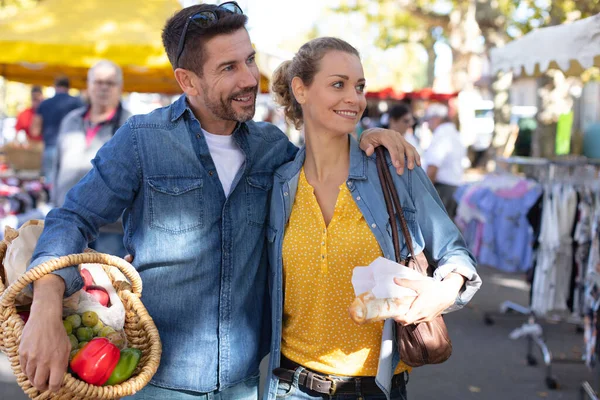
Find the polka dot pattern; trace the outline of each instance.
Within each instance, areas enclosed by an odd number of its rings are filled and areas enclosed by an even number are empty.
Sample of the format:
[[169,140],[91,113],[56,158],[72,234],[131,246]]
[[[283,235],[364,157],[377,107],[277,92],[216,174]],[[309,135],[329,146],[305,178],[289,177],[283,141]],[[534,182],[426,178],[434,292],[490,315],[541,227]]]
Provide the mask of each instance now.
[[[308,182],[302,168],[296,196],[283,242],[284,287],[285,292],[282,340],[282,353],[288,358],[308,368],[322,373],[346,376],[376,376],[384,322],[367,324],[359,326],[350,319],[348,309],[355,297],[351,279],[354,266],[367,266],[383,253],[347,187],[341,184],[332,219],[327,227],[312,188]],[[407,366],[401,363],[395,373],[407,370]]]

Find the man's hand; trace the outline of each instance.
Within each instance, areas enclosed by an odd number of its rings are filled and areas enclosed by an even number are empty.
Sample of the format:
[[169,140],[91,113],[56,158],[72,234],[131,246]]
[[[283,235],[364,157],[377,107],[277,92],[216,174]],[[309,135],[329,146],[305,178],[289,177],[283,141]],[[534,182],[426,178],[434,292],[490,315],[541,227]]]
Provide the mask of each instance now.
[[41,391],[49,390],[55,392],[60,389],[68,365],[71,346],[62,321],[62,303],[65,287],[63,279],[54,275],[47,275],[34,283],[34,297],[29,318],[22,333],[19,351],[21,368],[35,388]]
[[401,134],[391,130],[380,128],[372,128],[362,132],[360,143],[360,147],[368,157],[373,154],[375,147],[384,146],[390,154],[394,166],[399,175],[403,174],[405,166],[405,155],[408,168],[412,170],[417,165],[421,165],[420,157],[416,149],[403,138]]
[[461,274],[451,273],[443,281],[425,280],[410,280],[394,278],[396,284],[413,290],[417,292],[417,296],[414,300],[408,312],[403,316],[394,319],[403,325],[407,325],[431,321],[443,313],[442,312],[455,303],[457,297],[464,282],[464,278]]

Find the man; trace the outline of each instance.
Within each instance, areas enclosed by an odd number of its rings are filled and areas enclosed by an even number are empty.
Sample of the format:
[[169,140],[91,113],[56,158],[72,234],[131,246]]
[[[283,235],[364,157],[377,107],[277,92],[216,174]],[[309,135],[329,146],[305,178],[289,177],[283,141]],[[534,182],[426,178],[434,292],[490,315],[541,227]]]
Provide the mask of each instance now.
[[27,108],[18,114],[16,122],[15,129],[17,132],[24,131],[28,140],[32,142],[38,142],[42,140],[40,136],[36,137],[32,136],[31,131],[31,127],[34,115],[41,102],[44,100],[42,91],[39,86],[33,86],[31,90],[31,106]]
[[52,183],[51,172],[55,161],[56,153],[56,143],[59,127],[62,119],[71,111],[84,105],[81,100],[69,95],[68,92],[70,84],[68,78],[64,77],[60,77],[55,80],[55,94],[52,98],[44,100],[39,106],[33,119],[31,127],[31,133],[33,137],[42,137],[44,144],[44,148],[42,164],[42,174],[46,179],[46,183]]
[[458,186],[462,183],[463,173],[462,161],[466,155],[466,150],[460,138],[460,134],[449,118],[448,111],[448,107],[442,104],[434,103],[427,108],[425,117],[433,134],[430,145],[424,155],[424,163],[427,167],[427,174],[432,182],[433,182],[448,213],[451,218],[455,217],[457,204],[453,196]]
[[[95,156],[97,152],[115,133],[131,115],[122,105],[120,100],[122,91],[123,81],[121,68],[111,61],[103,60],[95,64],[88,72],[87,86],[90,105],[76,109],[65,116],[60,126],[57,142],[57,153],[52,175],[53,186],[51,193],[51,201],[54,206],[60,207],[64,204],[67,192],[92,168],[91,161]],[[123,231],[121,221],[101,227],[99,235],[95,242],[91,243],[90,247],[100,252],[124,257],[126,253],[123,244]]]
[[[64,206],[49,213],[30,267],[64,254],[81,252],[88,240],[96,236],[100,225],[116,221],[122,213],[127,240],[126,247],[144,282],[143,301],[159,330],[163,348],[160,367],[149,385],[135,397],[145,399],[189,399],[194,398],[257,399],[259,363],[267,352],[269,341],[266,248],[268,197],[275,169],[292,158],[297,150],[280,130],[271,124],[253,122],[259,77],[254,50],[245,27],[247,18],[234,2],[219,6],[203,4],[183,9],[168,21],[163,31],[163,42],[177,81],[184,93],[174,104],[145,115],[132,117],[96,155],[91,172],[67,194]],[[81,288],[82,282],[76,268],[68,268],[36,281],[30,317],[22,335],[20,348],[21,366],[37,388],[56,390],[60,386],[66,367],[70,346],[60,319],[62,298]],[[395,133],[387,132],[365,133],[363,147],[372,152],[379,140],[388,142],[398,169],[404,168],[398,162],[404,143]],[[409,145],[409,169],[416,156]]]
[[422,154],[422,150],[418,138],[415,136],[413,127],[414,125],[414,119],[410,107],[405,104],[399,104],[392,107],[389,112],[389,129],[400,133],[408,143],[415,147],[420,155]]

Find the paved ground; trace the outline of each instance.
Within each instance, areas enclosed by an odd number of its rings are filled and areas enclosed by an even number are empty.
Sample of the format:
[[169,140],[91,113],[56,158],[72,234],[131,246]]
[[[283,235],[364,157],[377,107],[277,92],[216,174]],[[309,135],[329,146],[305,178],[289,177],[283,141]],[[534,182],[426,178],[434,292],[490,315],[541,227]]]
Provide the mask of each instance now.
[[[443,365],[422,367],[413,371],[408,387],[409,400],[519,400],[542,399],[554,400],[561,399],[578,400],[580,383],[584,380],[593,381],[592,373],[582,364],[555,364],[553,370],[559,384],[559,390],[549,390],[545,384],[543,367],[528,367],[525,362],[526,343],[524,339],[514,341],[508,338],[509,333],[524,322],[524,318],[517,316],[506,316],[497,319],[493,326],[483,324],[483,312],[496,310],[501,302],[507,299],[527,305],[528,290],[521,276],[502,274],[493,270],[481,268],[484,285],[468,309],[449,315],[446,320],[454,346],[454,353],[451,359]],[[549,346],[556,357],[576,357],[581,354],[582,338],[572,325],[543,323]],[[26,398],[15,383],[5,358],[0,358],[0,400],[18,400]],[[541,356],[536,353],[541,364]]]
[[[578,399],[580,385],[583,380],[593,381],[592,373],[582,364],[553,364],[553,372],[559,384],[559,390],[549,390],[545,383],[545,369],[541,366],[533,367],[527,366],[525,361],[526,339],[510,340],[508,334],[524,322],[524,318],[516,315],[497,318],[491,327],[482,323],[484,312],[497,310],[498,304],[507,299],[526,305],[529,288],[523,285],[524,280],[519,276],[502,274],[493,270],[481,268],[484,284],[468,309],[449,315],[447,321],[454,346],[454,353],[451,359],[443,365],[424,367],[413,371],[408,387],[409,399],[479,400],[532,399]],[[550,349],[555,357],[579,358],[584,337],[572,325],[543,323],[543,327]],[[542,355],[536,351],[535,354],[542,365]]]

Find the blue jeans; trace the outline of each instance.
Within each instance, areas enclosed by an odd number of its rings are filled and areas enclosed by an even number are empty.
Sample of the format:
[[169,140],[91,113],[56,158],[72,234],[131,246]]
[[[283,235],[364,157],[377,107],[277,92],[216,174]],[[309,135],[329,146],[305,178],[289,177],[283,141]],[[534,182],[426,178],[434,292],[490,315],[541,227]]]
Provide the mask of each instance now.
[[132,396],[124,398],[134,400],[257,400],[259,388],[259,377],[256,376],[227,389],[220,391],[216,391],[208,393],[199,393],[188,391],[182,391],[158,387],[149,384],[136,394]]
[[[296,371],[292,383],[285,382],[280,380],[278,386],[277,395],[277,399],[296,400],[318,400],[322,399],[339,400],[355,400],[359,399],[368,400],[386,400],[386,397],[383,392],[377,394],[361,395],[360,392],[356,394],[339,394],[331,396],[317,393],[299,385],[298,381],[300,373],[305,369],[300,366]],[[390,399],[393,400],[407,400],[406,384],[400,386],[392,389]],[[342,381],[345,378],[339,377]]]
[[53,170],[55,161],[57,154],[57,149],[56,145],[52,146],[45,146],[43,153],[42,160],[42,166],[41,175],[45,177],[45,184],[51,184],[54,178],[53,174]]

